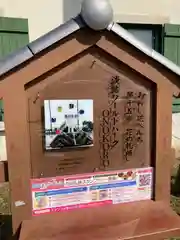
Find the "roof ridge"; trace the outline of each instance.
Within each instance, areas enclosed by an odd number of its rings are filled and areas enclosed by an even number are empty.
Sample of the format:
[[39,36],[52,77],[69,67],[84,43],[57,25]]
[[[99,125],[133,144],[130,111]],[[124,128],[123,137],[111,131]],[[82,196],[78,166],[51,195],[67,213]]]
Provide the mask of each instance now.
[[[29,44],[10,55],[0,61],[0,76],[1,76],[23,63],[29,60],[37,54],[44,50],[78,30],[87,26],[83,20],[80,14],[76,17],[71,19],[65,23],[57,27]],[[132,35],[132,34],[119,25],[118,23],[112,22],[106,29],[113,32],[133,46],[145,54],[161,64],[174,73],[180,76],[180,67],[159,53],[152,49]]]

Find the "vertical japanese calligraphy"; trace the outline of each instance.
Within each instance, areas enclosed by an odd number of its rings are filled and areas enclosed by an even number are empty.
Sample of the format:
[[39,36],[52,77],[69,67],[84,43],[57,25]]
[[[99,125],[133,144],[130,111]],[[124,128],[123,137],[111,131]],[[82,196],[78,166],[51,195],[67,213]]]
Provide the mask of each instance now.
[[144,102],[146,94],[141,92],[138,92],[128,91],[125,98],[126,99],[126,103],[124,109],[124,120],[127,126],[123,135],[123,157],[125,161],[129,161],[139,144],[143,143],[143,133],[142,129],[144,128]]
[[100,150],[100,167],[103,167],[104,169],[108,167],[110,163],[109,156],[111,150],[117,145],[119,141],[117,137],[117,134],[119,130],[117,125],[118,121],[119,114],[117,111],[117,99],[119,98],[120,84],[120,79],[118,76],[114,76],[109,83],[108,88],[108,108],[103,110],[101,115],[100,124],[99,138]]

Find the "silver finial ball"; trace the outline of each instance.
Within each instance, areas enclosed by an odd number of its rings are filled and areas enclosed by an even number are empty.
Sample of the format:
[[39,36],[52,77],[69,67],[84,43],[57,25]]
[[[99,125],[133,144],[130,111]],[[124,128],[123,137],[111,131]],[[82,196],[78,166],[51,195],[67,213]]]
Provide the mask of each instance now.
[[91,28],[95,30],[102,30],[108,27],[108,25],[112,22],[113,18],[113,10],[108,0],[83,0],[81,7],[81,15],[87,25]]

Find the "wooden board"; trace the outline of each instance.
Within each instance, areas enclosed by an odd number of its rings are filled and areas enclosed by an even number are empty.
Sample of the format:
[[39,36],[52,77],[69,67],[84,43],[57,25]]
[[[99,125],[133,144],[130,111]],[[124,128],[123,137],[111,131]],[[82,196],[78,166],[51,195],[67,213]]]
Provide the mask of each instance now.
[[[51,177],[61,175],[84,173],[90,173],[95,171],[110,170],[115,170],[133,168],[139,168],[151,166],[151,144],[152,122],[151,120],[153,95],[151,85],[131,72],[117,71],[104,64],[101,60],[97,60],[91,68],[91,55],[79,60],[79,66],[73,68],[69,74],[67,67],[65,76],[63,78],[60,70],[55,76],[47,77],[45,81],[50,83],[46,87],[30,96],[28,100],[29,106],[29,118],[31,153],[33,176],[34,178],[43,177]],[[44,100],[51,100],[58,99],[62,100],[73,99],[93,99],[93,104],[94,122],[93,126],[94,134],[94,146],[83,148],[54,150],[50,151],[46,151],[43,145],[44,129],[44,115],[42,114],[44,105]]]

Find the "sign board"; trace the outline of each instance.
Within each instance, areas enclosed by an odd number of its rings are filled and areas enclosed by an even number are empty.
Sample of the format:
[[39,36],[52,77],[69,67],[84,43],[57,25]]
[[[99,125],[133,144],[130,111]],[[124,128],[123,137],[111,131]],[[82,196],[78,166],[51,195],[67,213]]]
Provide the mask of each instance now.
[[88,174],[68,176],[40,179],[31,179],[32,198],[33,206],[32,213],[35,217],[37,215],[70,210],[80,208],[84,208],[93,207],[106,204],[115,204],[152,199],[153,170],[150,166],[149,168],[134,169],[119,171],[110,171],[105,173],[101,172],[101,173]]
[[[127,42],[106,30],[94,33],[88,28],[83,28],[78,32],[72,19],[67,29],[75,28],[76,32],[69,37],[57,40],[57,36],[64,36],[59,33],[59,28],[31,45],[18,53],[15,61],[10,59],[7,72],[7,61],[3,63],[0,74],[2,79],[1,96],[4,102],[4,115],[6,130],[8,166],[11,189],[11,204],[13,228],[14,234],[25,219],[31,219],[37,229],[32,231],[31,237],[36,239],[39,231],[39,239],[47,239],[47,233],[59,238],[60,226],[64,232],[63,223],[70,224],[70,219],[74,219],[72,228],[75,229],[79,219],[84,219],[84,212],[90,215],[88,225],[98,226],[105,220],[104,227],[111,226],[119,221],[118,229],[122,237],[128,239],[137,237],[144,239],[144,236],[158,234],[164,229],[163,239],[167,237],[167,230],[171,232],[175,229],[180,229],[179,225],[173,224],[177,218],[172,216],[172,211],[169,207],[170,189],[170,163],[173,159],[171,148],[172,118],[172,94],[179,91],[179,76],[171,72],[165,67],[161,66]],[[165,211],[159,209],[158,200],[167,204],[167,216],[163,215]],[[35,56],[28,60],[29,47],[33,47]],[[57,43],[44,49],[51,39],[56,39]],[[131,223],[137,218],[139,223],[136,229]],[[103,229],[104,238],[112,239],[112,234],[106,235]],[[46,214],[54,211],[65,211],[58,214]],[[105,207],[89,208],[89,206],[105,205]],[[86,221],[82,222],[81,228],[85,229]],[[151,199],[153,193],[153,201],[141,201],[145,199]],[[66,211],[78,208],[86,208],[82,210]],[[155,181],[152,180],[152,170],[154,171]],[[44,231],[47,227],[47,219],[49,219],[48,231]],[[36,216],[42,214],[42,217],[32,217],[32,214]],[[42,55],[37,49],[43,49]],[[14,96],[11,89],[17,92]],[[149,205],[154,205],[153,210]],[[116,239],[121,237],[117,234]]]

